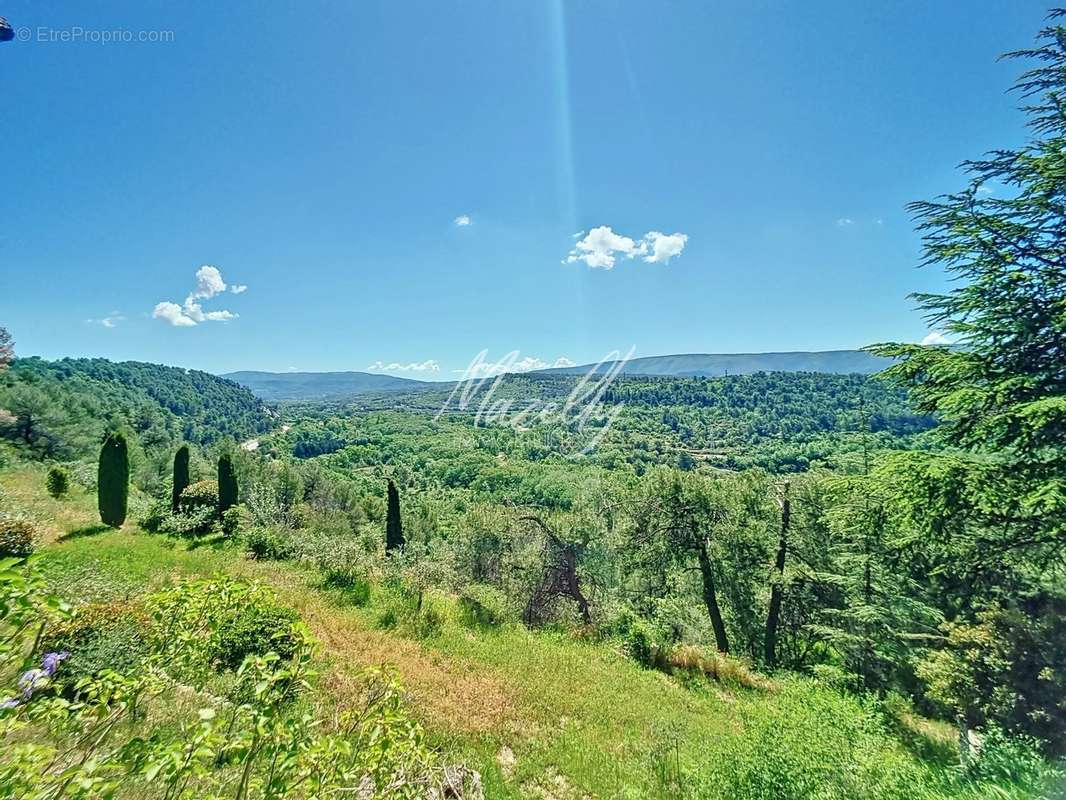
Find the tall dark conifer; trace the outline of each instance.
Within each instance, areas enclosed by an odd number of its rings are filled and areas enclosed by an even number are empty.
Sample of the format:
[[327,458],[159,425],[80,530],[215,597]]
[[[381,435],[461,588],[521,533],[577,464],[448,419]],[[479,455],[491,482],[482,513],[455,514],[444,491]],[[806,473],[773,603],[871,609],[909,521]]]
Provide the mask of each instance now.
[[219,514],[223,513],[230,508],[236,505],[238,501],[238,485],[232,462],[232,456],[228,453],[223,453],[218,460]]
[[386,542],[386,551],[390,552],[404,545],[404,540],[400,511],[399,494],[394,482],[390,478],[388,482],[387,495]]
[[127,513],[129,482],[129,463],[127,442],[123,434],[115,431],[106,438],[101,449],[98,470],[98,505],[101,521],[110,527],[119,528],[123,525]]
[[188,445],[182,445],[177,451],[174,458],[173,471],[172,504],[172,512],[178,512],[181,495],[190,482],[189,465],[190,455]]

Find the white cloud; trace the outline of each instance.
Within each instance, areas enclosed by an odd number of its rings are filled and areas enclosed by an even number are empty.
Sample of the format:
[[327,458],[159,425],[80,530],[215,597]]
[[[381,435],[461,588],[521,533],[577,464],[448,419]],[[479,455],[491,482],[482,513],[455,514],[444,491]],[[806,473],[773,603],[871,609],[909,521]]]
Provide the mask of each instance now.
[[978,194],[989,195],[994,193],[993,187],[986,184],[982,184],[977,187],[976,191]]
[[453,372],[464,375],[468,378],[477,378],[492,377],[506,373],[520,373],[543,370],[550,368],[575,366],[575,362],[564,356],[560,356],[552,362],[533,356],[518,357],[517,351],[513,351],[507,356],[496,362],[487,362],[478,357],[468,368],[461,370],[453,370]]
[[186,299],[182,307],[184,314],[196,323],[201,323],[207,321],[226,321],[236,318],[238,315],[227,310],[223,310],[204,312],[200,304],[193,302],[192,297]]
[[113,311],[105,317],[98,319],[91,319],[87,320],[87,323],[101,325],[106,328],[115,328],[121,322],[125,321],[126,317],[118,311]]
[[454,224],[458,227],[464,227],[472,224],[471,216],[463,214],[458,216],[454,220]]
[[217,268],[210,265],[203,265],[196,272],[197,285],[190,297],[201,299],[208,299],[226,290],[226,284]]
[[[196,301],[210,299],[226,291],[227,285],[218,268],[210,265],[203,265],[196,271],[196,286],[181,305],[168,301],[160,301],[153,311],[153,318],[161,319],[176,327],[190,327],[204,322],[227,321],[239,317],[236,313],[226,310],[204,311],[202,304]],[[235,284],[227,288],[234,294],[240,294],[247,290],[247,285]]]
[[835,224],[839,227],[845,227],[850,226],[854,224],[854,220],[850,218],[838,218]]
[[387,364],[379,360],[368,366],[366,370],[377,371],[392,372],[396,371],[403,372],[407,372],[411,371],[422,372],[426,371],[433,372],[440,372],[440,367],[439,362],[433,359],[427,359],[426,361],[420,362],[413,362],[405,364],[394,362]]
[[656,231],[651,231],[638,240],[614,232],[610,226],[600,226],[590,230],[583,238],[579,238],[563,263],[572,263],[581,261],[591,268],[613,269],[619,256],[630,260],[640,255],[647,263],[668,263],[671,258],[680,255],[689,237],[682,233],[666,234]]
[[644,237],[644,241],[650,246],[651,252],[643,257],[644,261],[650,263],[668,263],[671,258],[681,255],[688,238],[687,234],[677,233],[669,235],[656,231],[651,231]]
[[922,339],[921,344],[924,345],[949,345],[955,342],[943,332],[938,330],[932,330]]
[[154,309],[152,314],[153,318],[161,319],[169,323],[174,326],[183,327],[195,326],[196,322],[184,314],[181,307],[174,302],[164,301],[157,304]]

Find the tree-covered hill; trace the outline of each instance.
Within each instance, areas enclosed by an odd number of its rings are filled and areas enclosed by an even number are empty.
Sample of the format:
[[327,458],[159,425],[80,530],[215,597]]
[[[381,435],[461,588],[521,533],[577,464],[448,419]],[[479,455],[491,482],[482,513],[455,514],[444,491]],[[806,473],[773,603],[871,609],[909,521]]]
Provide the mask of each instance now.
[[91,453],[105,428],[129,426],[147,448],[168,445],[182,440],[207,445],[222,438],[244,439],[271,428],[274,421],[271,411],[249,391],[234,382],[200,371],[140,362],[114,362],[104,359],[64,359],[53,361],[33,357],[16,359],[0,380],[0,435],[40,454],[56,457],[75,458]]

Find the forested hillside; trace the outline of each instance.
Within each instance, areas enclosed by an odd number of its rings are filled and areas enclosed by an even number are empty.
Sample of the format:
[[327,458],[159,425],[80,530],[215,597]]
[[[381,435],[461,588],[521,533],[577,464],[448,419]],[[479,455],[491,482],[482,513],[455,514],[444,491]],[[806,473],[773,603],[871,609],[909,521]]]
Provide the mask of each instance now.
[[139,362],[112,362],[105,359],[62,359],[53,362],[34,357],[16,359],[0,380],[0,435],[47,457],[69,459],[86,456],[94,452],[105,430],[125,426],[136,432],[145,449],[166,449],[183,440],[205,445],[227,438],[240,440],[270,429],[276,419],[264,404],[243,387],[205,372]]
[[[857,462],[853,455],[862,450],[902,449],[921,446],[921,434],[935,426],[934,416],[915,411],[903,390],[873,376],[781,372],[716,378],[618,376],[601,384],[583,382],[583,376],[539,373],[503,375],[496,381],[470,385],[468,395],[450,386],[407,394],[365,396],[355,401],[291,404],[285,408],[292,417],[321,420],[317,425],[297,425],[290,435],[293,455],[303,458],[335,451],[360,440],[358,416],[378,410],[400,410],[432,417],[442,411],[448,416],[467,420],[490,433],[498,452],[533,461],[573,455],[602,431],[602,437],[583,459],[609,468],[627,465],[638,473],[655,464],[691,469],[699,463],[729,469],[759,466],[778,473],[801,472],[815,466],[842,467]],[[537,414],[550,404],[561,408],[574,393],[584,398],[597,396],[602,406],[577,430],[578,419],[541,421]]]

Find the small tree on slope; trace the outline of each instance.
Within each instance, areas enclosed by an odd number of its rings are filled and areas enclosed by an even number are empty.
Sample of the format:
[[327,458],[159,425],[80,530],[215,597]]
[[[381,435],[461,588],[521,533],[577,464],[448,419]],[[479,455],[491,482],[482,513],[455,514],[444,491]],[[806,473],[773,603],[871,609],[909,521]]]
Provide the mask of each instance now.
[[123,525],[127,513],[129,482],[129,462],[127,441],[122,433],[115,432],[108,435],[101,448],[98,471],[98,505],[101,521],[110,527],[119,528]]
[[237,504],[238,500],[238,485],[230,453],[223,453],[220,457],[218,463],[218,481],[219,499],[218,510],[220,515]]
[[173,512],[177,514],[182,493],[190,483],[189,461],[190,457],[188,445],[182,445],[177,451],[174,458],[173,471],[172,501],[171,506]]
[[391,552],[403,546],[404,540],[400,511],[399,494],[394,482],[390,478],[388,482],[387,495],[386,540],[386,551]]

